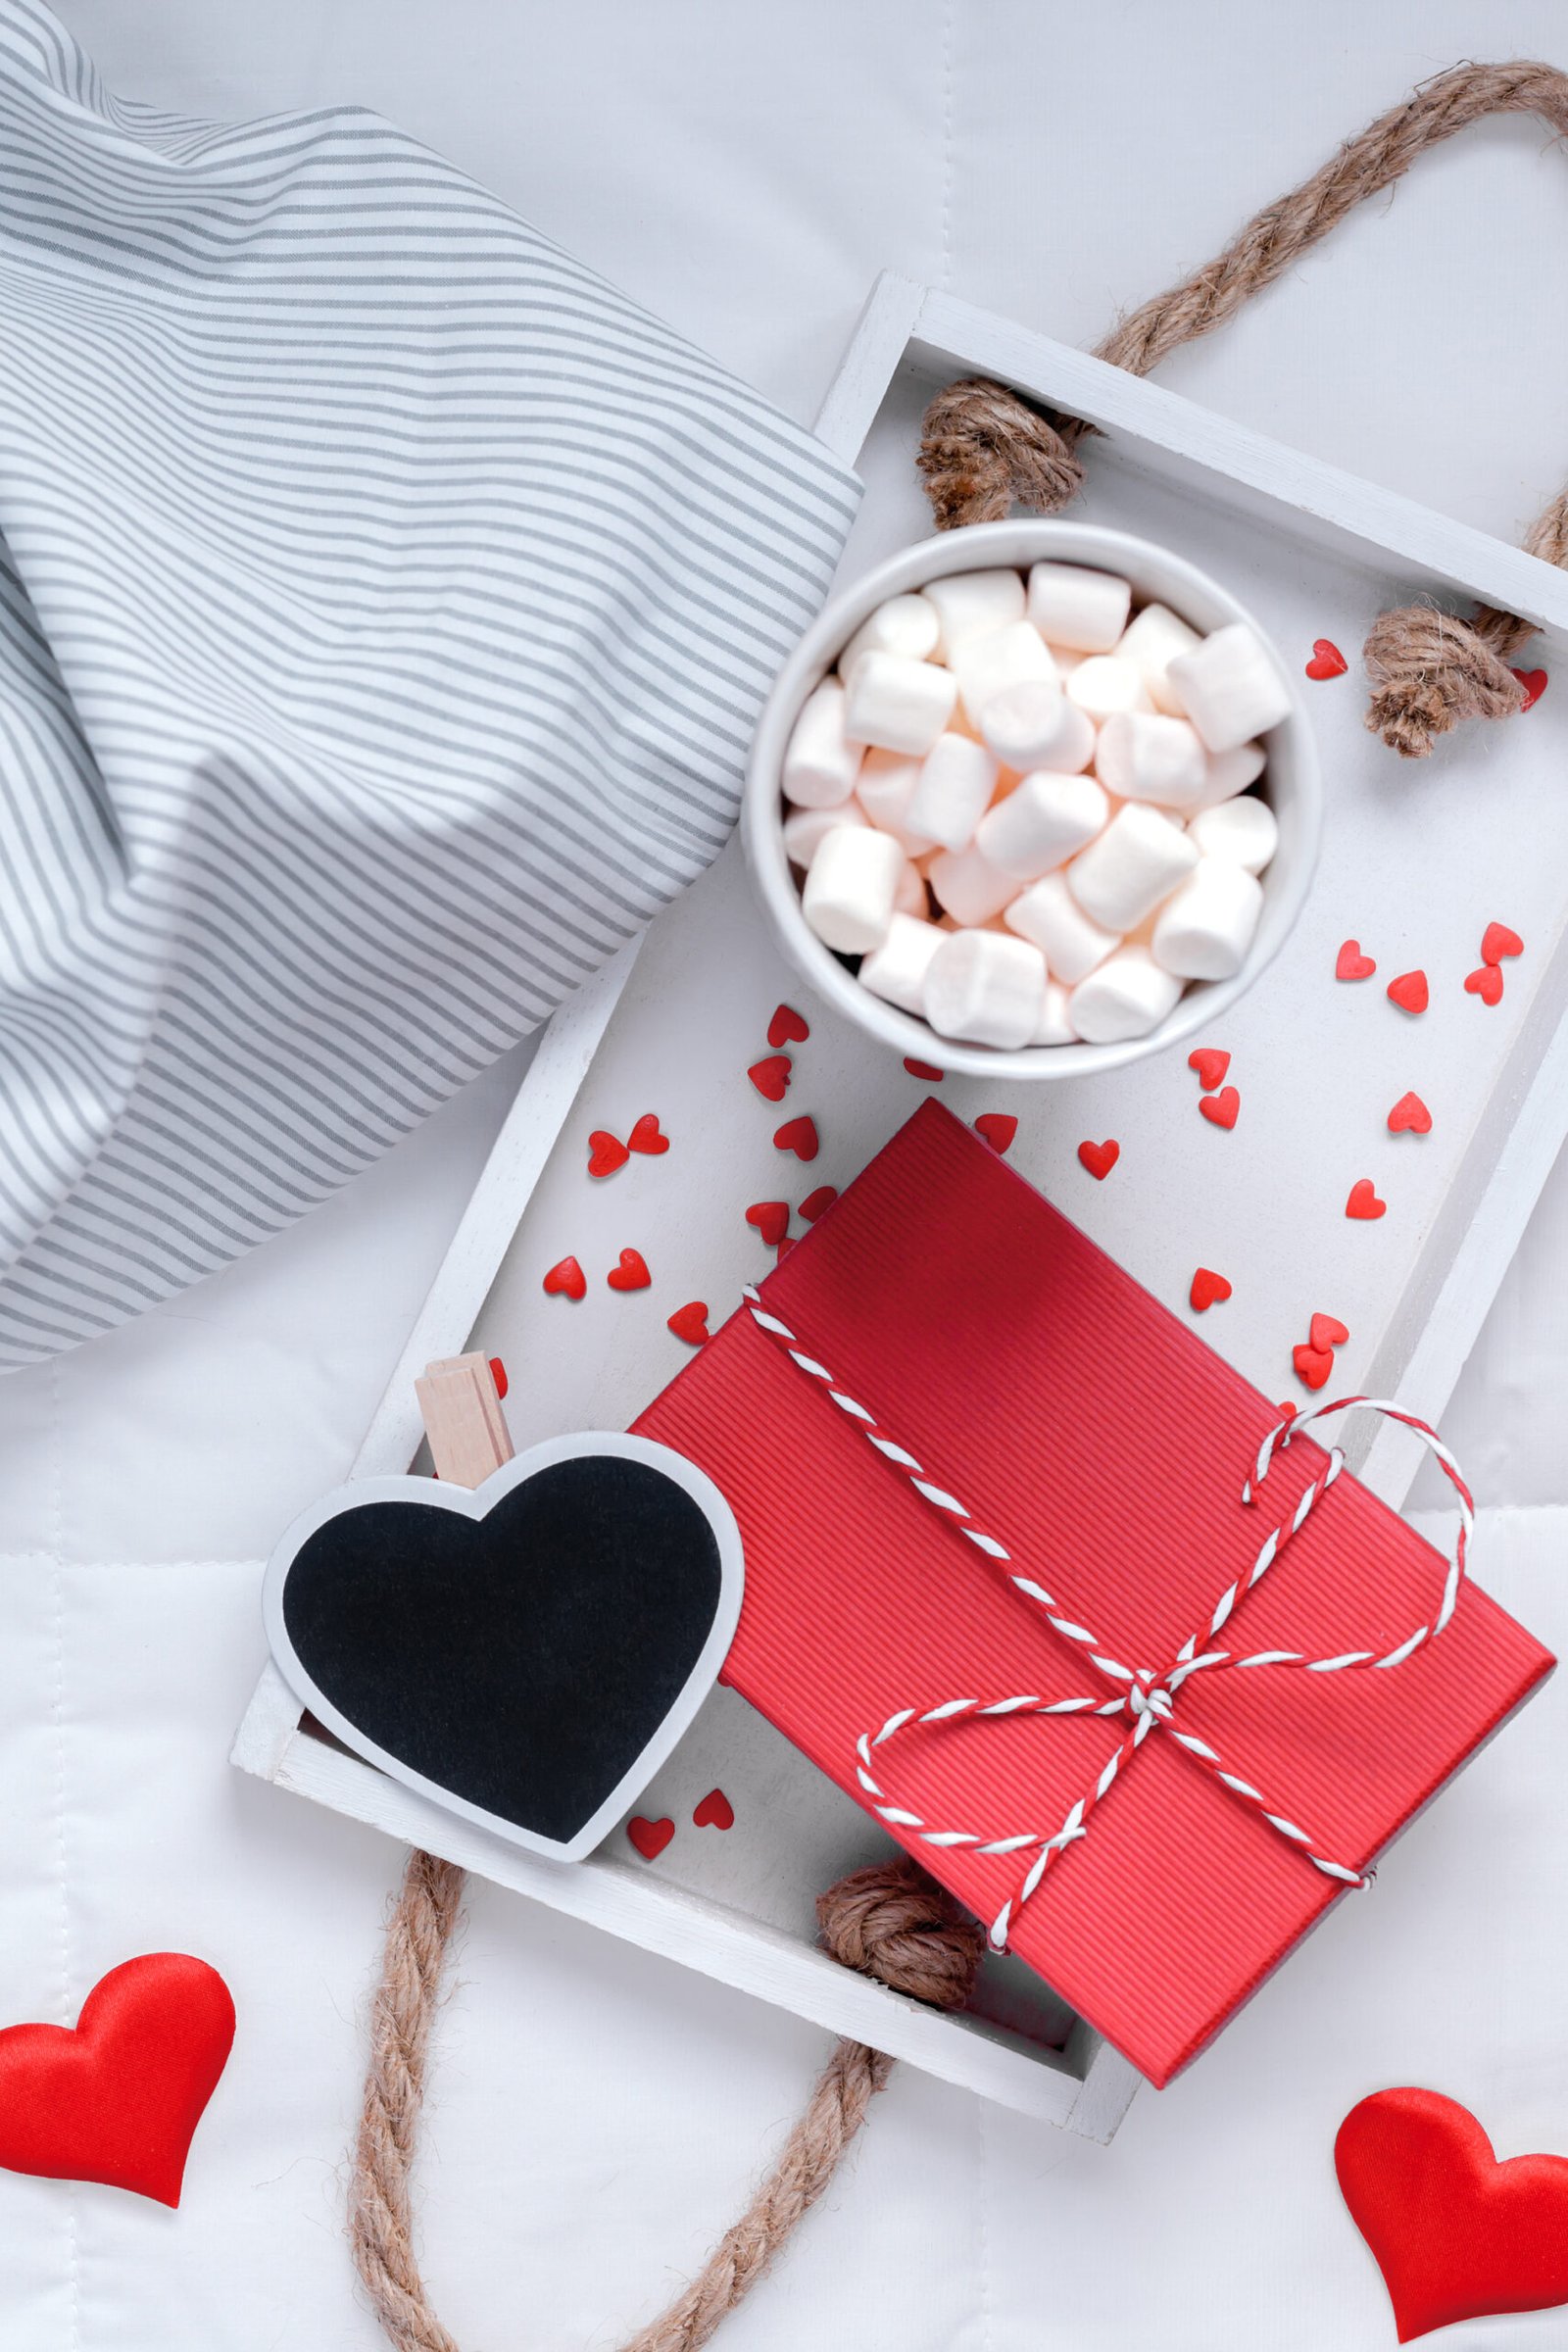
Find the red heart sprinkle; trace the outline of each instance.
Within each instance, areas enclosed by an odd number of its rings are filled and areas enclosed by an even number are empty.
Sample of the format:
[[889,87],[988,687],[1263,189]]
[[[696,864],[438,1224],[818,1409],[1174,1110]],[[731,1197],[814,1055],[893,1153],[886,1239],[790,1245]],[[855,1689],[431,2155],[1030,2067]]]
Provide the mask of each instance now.
[[636,1849],[648,1862],[654,1860],[668,1844],[674,1834],[674,1822],[666,1816],[654,1821],[642,1816],[633,1816],[627,1824],[627,1837]]
[[634,1249],[621,1249],[618,1265],[610,1271],[607,1277],[609,1287],[619,1292],[629,1292],[649,1288],[651,1277],[645,1258]]
[[1516,957],[1522,955],[1524,944],[1519,935],[1506,925],[1492,921],[1487,927],[1481,946],[1482,958],[1485,963],[1495,964],[1507,957]]
[[800,1204],[800,1214],[808,1222],[813,1222],[819,1217],[838,1196],[836,1187],[824,1185],[811,1192]]
[[1309,1322],[1309,1341],[1313,1350],[1332,1349],[1347,1343],[1350,1336],[1348,1328],[1337,1317],[1315,1312]]
[[773,1143],[777,1149],[793,1152],[801,1162],[808,1163],[816,1157],[819,1148],[818,1134],[813,1120],[808,1116],[800,1116],[782,1125],[774,1134]]
[[687,1344],[695,1347],[703,1345],[710,1336],[707,1324],[708,1309],[706,1301],[695,1300],[678,1308],[667,1320],[667,1327],[673,1335]]
[[1345,1214],[1348,1218],[1359,1220],[1373,1220],[1385,1215],[1387,1202],[1379,1198],[1370,1179],[1361,1178],[1353,1185],[1348,1198]]
[[905,1057],[904,1066],[910,1075],[923,1081],[935,1083],[943,1081],[945,1074],[940,1068],[920,1060]]
[[628,1138],[628,1151],[648,1155],[661,1155],[669,1150],[669,1139],[662,1132],[657,1114],[649,1113],[640,1116],[633,1125]]
[[629,1155],[628,1149],[613,1134],[601,1130],[595,1130],[589,1136],[588,1175],[594,1178],[603,1178],[616,1171],[627,1162]]
[[1188,1057],[1188,1066],[1199,1075],[1201,1089],[1206,1093],[1221,1086],[1230,1065],[1231,1057],[1228,1052],[1215,1049],[1198,1049]]
[[1315,680],[1323,680],[1346,674],[1348,667],[1346,658],[1332,641],[1322,638],[1314,640],[1312,656],[1304,665],[1305,675]]
[[509,1383],[504,1361],[498,1356],[487,1359],[498,1399],[504,1400],[509,1393]]
[[806,1042],[810,1033],[808,1024],[803,1015],[786,1004],[780,1004],[775,1009],[767,1029],[767,1041],[770,1047],[777,1049],[793,1042]]
[[1010,1114],[987,1113],[977,1116],[973,1123],[976,1131],[999,1154],[1006,1153],[1017,1133],[1018,1119]]
[[1190,1292],[1190,1304],[1197,1311],[1203,1312],[1214,1303],[1225,1301],[1231,1298],[1233,1285],[1224,1276],[1204,1267],[1199,1267],[1193,1277]]
[[1406,1092],[1388,1113],[1387,1123],[1389,1131],[1396,1134],[1408,1131],[1423,1135],[1431,1131],[1432,1115],[1419,1096],[1413,1092]]
[[781,1102],[790,1083],[793,1064],[790,1056],[780,1053],[763,1058],[750,1066],[747,1073],[756,1090],[765,1099],[773,1102]]
[[1499,967],[1492,963],[1485,963],[1466,976],[1463,985],[1465,992],[1478,995],[1488,1006],[1495,1005],[1501,999],[1504,992],[1504,976]]
[[1239,1091],[1233,1086],[1226,1086],[1219,1093],[1202,1096],[1199,1104],[1200,1113],[1210,1122],[1227,1131],[1235,1128],[1240,1108]]
[[1298,1345],[1293,1350],[1293,1364],[1298,1376],[1309,1390],[1318,1390],[1326,1383],[1333,1371],[1334,1359],[1331,1351],[1315,1349],[1305,1345]]
[[1341,981],[1357,981],[1372,976],[1377,968],[1375,960],[1361,953],[1358,941],[1348,938],[1340,948],[1336,961],[1336,978]]
[[1107,1140],[1102,1143],[1083,1142],[1078,1146],[1077,1156],[1082,1166],[1098,1181],[1103,1181],[1120,1157],[1120,1146],[1116,1140]]
[[1429,1003],[1429,988],[1424,970],[1417,968],[1397,976],[1389,983],[1386,993],[1389,1000],[1411,1015],[1417,1015],[1425,1011]]
[[585,1298],[587,1285],[583,1271],[575,1256],[569,1255],[564,1257],[546,1273],[541,1286],[547,1295],[563,1295],[576,1301]]
[[726,1831],[733,1827],[735,1818],[733,1806],[721,1788],[715,1788],[703,1798],[694,1810],[692,1818],[695,1826],[702,1827],[711,1826],[721,1831]]
[[1524,700],[1520,710],[1527,712],[1539,701],[1545,690],[1548,682],[1547,674],[1544,669],[1538,668],[1527,670],[1515,667],[1510,672],[1519,682],[1524,690]]
[[752,1204],[745,1212],[745,1221],[756,1229],[764,1244],[774,1246],[782,1241],[788,1229],[791,1211],[788,1203],[781,1200],[769,1200]]

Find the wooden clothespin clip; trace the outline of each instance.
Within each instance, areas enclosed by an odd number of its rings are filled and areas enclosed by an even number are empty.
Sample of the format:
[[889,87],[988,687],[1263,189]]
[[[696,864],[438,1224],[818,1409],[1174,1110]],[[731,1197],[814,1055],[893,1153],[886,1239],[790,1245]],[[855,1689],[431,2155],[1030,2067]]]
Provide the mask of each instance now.
[[446,1483],[474,1489],[514,1454],[489,1359],[480,1352],[431,1362],[415,1384],[437,1476]]

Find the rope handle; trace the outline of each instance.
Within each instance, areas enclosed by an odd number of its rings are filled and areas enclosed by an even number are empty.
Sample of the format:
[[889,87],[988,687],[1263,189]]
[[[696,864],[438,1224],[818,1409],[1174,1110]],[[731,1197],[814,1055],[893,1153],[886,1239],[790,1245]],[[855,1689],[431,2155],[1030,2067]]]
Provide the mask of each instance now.
[[[1301,185],[1261,210],[1212,263],[1144,304],[1102,339],[1095,356],[1144,376],[1173,350],[1213,330],[1288,270],[1364,200],[1392,186],[1420,155],[1477,122],[1501,113],[1535,113],[1560,137],[1568,134],[1568,74],[1544,63],[1463,64],[1436,76],[1354,137]],[[1372,624],[1363,652],[1372,691],[1365,725],[1407,760],[1427,757],[1437,739],[1463,719],[1508,717],[1525,708],[1526,690],[1509,665],[1535,633],[1535,625],[1494,607],[1478,606],[1468,621],[1421,604],[1386,612]],[[983,379],[965,379],[940,393],[927,410],[918,460],[939,530],[1006,516],[1015,503],[1045,514],[1058,513],[1078,493],[1084,477],[1077,445],[1093,428],[1080,419],[1044,414],[1009,389]],[[1525,551],[1558,567],[1568,567],[1567,488],[1543,511],[1523,539]]]

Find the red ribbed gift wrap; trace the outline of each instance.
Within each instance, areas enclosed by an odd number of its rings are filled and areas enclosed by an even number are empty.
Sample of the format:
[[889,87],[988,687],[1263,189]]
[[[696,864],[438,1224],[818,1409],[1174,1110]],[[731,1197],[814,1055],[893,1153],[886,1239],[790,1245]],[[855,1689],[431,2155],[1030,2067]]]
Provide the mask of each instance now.
[[[1277,1457],[1253,1510],[1242,1505],[1242,1485],[1278,1411],[943,1107],[928,1101],[760,1286],[763,1302],[854,1396],[1117,1657],[1160,1673],[1325,1462],[1305,1438]],[[1113,1694],[1111,1688],[906,1481],[744,1310],[734,1315],[635,1424],[704,1467],[734,1507],[746,1549],[746,1600],[723,1677],[859,1801],[855,1741],[897,1711],[959,1696]],[[1157,2085],[1192,2058],[1342,1891],[1156,1730],[1011,1924],[1010,1946]],[[1309,1832],[1317,1851],[1361,1869],[1551,1670],[1553,1658],[1483,1592],[1466,1583],[1450,1625],[1401,1667],[1378,1674],[1213,1673],[1184,1685],[1175,1717]],[[1446,1563],[1396,1516],[1345,1473],[1226,1628],[1234,1646],[1325,1652],[1392,1646],[1433,1616]],[[911,1813],[990,1838],[1055,1830],[1127,1733],[1127,1718],[1014,1716],[907,1732],[877,1752],[878,1780]],[[1020,1883],[1031,1859],[938,1847],[894,1831],[984,1921]]]

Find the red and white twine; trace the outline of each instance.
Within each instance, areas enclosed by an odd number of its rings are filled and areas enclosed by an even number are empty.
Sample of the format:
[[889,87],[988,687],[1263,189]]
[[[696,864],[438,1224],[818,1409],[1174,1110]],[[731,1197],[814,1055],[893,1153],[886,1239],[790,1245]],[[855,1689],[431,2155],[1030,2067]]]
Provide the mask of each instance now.
[[[1163,1673],[1120,1662],[1034,1578],[1021,1572],[1007,1546],[976,1524],[966,1506],[887,1432],[870,1410],[836,1385],[833,1377],[749,1286],[742,1295],[753,1319],[861,1431],[871,1446],[978,1551],[1004,1567],[1014,1590],[1040,1607],[1059,1638],[1079,1647],[1100,1676],[1120,1689],[1108,1699],[1086,1695],[1050,1700],[1029,1692],[991,1700],[958,1696],[926,1708],[903,1707],[857,1741],[857,1776],[877,1816],[928,1845],[997,1856],[1034,1853],[1021,1883],[997,1915],[988,1933],[995,1948],[1004,1949],[1013,1916],[1034,1893],[1054,1861],[1087,1833],[1086,1820],[1149,1735],[1157,1727],[1325,1875],[1349,1886],[1365,1886],[1371,1877],[1320,1853],[1309,1832],[1271,1806],[1259,1788],[1227,1767],[1212,1745],[1175,1724],[1174,1703],[1184,1684],[1197,1674],[1224,1669],[1291,1668],[1319,1675],[1396,1668],[1446,1627],[1456,1603],[1474,1521],[1474,1500],[1451,1453],[1429,1426],[1391,1402],[1356,1396],[1321,1403],[1280,1421],[1266,1436],[1240,1500],[1252,1508],[1274,1455],[1309,1424],[1331,1414],[1359,1407],[1383,1414],[1408,1428],[1438,1460],[1459,1499],[1459,1531],[1436,1614],[1388,1651],[1361,1649],[1324,1656],[1278,1649],[1240,1654],[1213,1644],[1241,1600],[1258,1584],[1345,1467],[1342,1452],[1331,1448],[1323,1474],[1302,1492],[1288,1520],[1267,1532],[1250,1568],[1223,1592],[1202,1631],[1188,1638]],[[1010,1715],[1069,1716],[1129,1717],[1131,1727],[1088,1792],[1074,1803],[1058,1828],[989,1838],[977,1831],[938,1828],[892,1799],[873,1772],[873,1752],[906,1730]]]

